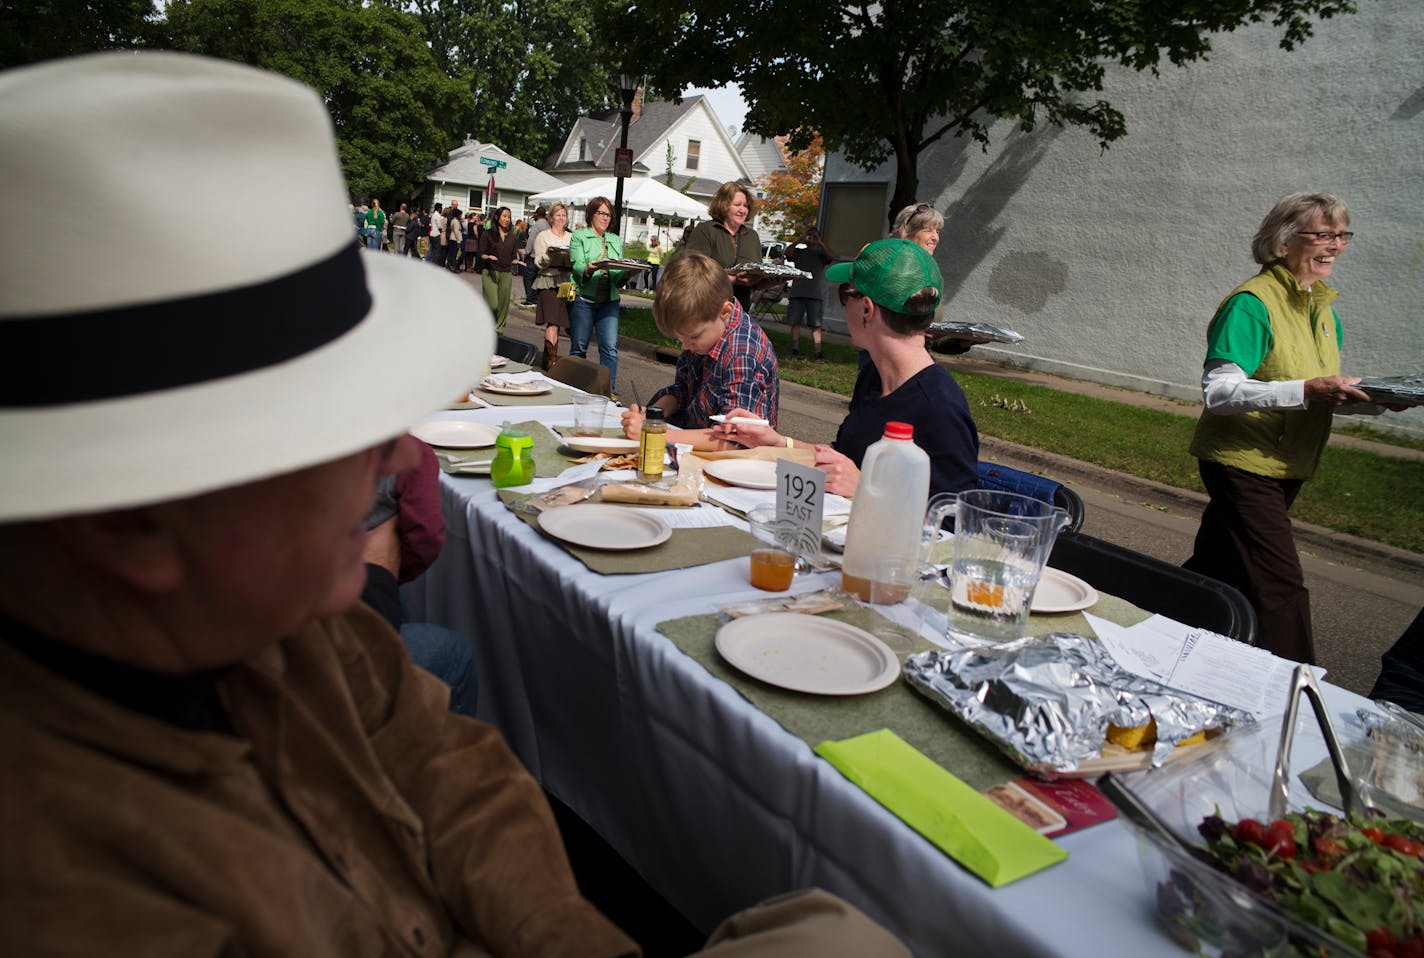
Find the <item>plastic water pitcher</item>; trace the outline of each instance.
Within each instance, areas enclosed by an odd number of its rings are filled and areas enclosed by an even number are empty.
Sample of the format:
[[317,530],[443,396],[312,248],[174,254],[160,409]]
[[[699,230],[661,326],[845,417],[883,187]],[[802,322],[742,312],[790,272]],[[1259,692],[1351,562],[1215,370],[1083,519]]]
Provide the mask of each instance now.
[[854,495],[844,550],[842,589],[868,602],[872,560],[879,557],[900,556],[916,558],[919,552],[929,487],[930,463],[928,455],[913,442],[913,426],[900,422],[887,422],[883,439],[869,446],[862,463],[860,479]]

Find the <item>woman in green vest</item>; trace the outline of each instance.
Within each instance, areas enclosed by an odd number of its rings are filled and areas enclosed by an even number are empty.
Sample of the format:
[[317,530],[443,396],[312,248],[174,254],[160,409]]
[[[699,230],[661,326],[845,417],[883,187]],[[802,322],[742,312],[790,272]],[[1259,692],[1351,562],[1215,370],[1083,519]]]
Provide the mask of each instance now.
[[1315,661],[1308,596],[1287,510],[1315,468],[1329,434],[1334,409],[1346,403],[1369,403],[1369,396],[1355,386],[1359,377],[1340,376],[1341,325],[1331,304],[1338,293],[1325,282],[1351,238],[1347,205],[1329,193],[1298,193],[1282,198],[1265,217],[1252,241],[1252,254],[1262,271],[1239,286],[1222,302],[1209,326],[1202,384],[1204,406],[1190,449],[1210,497],[1187,568],[1235,586],[1250,600],[1257,614],[1261,647],[1298,662]]

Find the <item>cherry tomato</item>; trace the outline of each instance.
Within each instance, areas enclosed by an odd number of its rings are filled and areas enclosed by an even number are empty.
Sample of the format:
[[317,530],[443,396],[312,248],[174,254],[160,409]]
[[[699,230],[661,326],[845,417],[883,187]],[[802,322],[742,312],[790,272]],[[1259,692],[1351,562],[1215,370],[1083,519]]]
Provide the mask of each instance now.
[[1323,858],[1335,858],[1345,855],[1346,849],[1342,844],[1333,838],[1323,836],[1313,839],[1312,846],[1315,854]]
[[1394,949],[1399,943],[1397,937],[1388,927],[1380,926],[1366,932],[1366,944],[1369,949]]
[[1384,836],[1382,829],[1375,827],[1365,827],[1360,830],[1361,834],[1368,838],[1375,843],[1379,844],[1383,842]]
[[1385,847],[1405,855],[1418,858],[1424,855],[1424,845],[1405,836],[1396,834],[1385,835],[1381,844]]
[[1394,950],[1397,958],[1424,958],[1424,937],[1417,936],[1407,941],[1401,942]]
[[1367,958],[1399,958],[1393,950],[1386,948],[1369,948],[1367,952]]
[[1267,829],[1267,850],[1285,859],[1289,859],[1295,856],[1297,849],[1294,837],[1294,827],[1290,822],[1283,820],[1276,820]]
[[1266,827],[1259,821],[1248,818],[1240,821],[1236,826],[1235,837],[1238,842],[1263,847],[1267,846],[1267,834]]

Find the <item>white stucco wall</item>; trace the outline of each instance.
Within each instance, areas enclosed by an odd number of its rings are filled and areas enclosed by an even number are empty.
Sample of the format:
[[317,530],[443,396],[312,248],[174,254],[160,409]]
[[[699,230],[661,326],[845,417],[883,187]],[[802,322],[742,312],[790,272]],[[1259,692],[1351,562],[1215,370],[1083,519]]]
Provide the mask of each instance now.
[[[941,142],[921,156],[921,197],[945,213],[947,223],[936,256],[944,274],[949,309],[960,318],[996,322],[1023,332],[1026,342],[1015,348],[976,347],[975,352],[1068,375],[1195,399],[1207,323],[1223,295],[1258,268],[1250,260],[1249,240],[1269,207],[1285,193],[1306,189],[1335,191],[1350,204],[1356,240],[1341,257],[1333,273],[1345,336],[1345,373],[1392,375],[1424,370],[1424,5],[1417,0],[1360,0],[1360,13],[1318,24],[1315,37],[1291,54],[1278,49],[1278,32],[1264,25],[1217,37],[1211,60],[1181,69],[1165,67],[1160,79],[1114,69],[1104,95],[1126,115],[1128,136],[1103,153],[1087,134],[1075,129],[1018,133],[1008,124],[997,124],[989,152],[962,141]],[[866,174],[832,156],[827,179],[891,180],[893,167]],[[1385,419],[1409,432],[1424,434],[1424,408]]]

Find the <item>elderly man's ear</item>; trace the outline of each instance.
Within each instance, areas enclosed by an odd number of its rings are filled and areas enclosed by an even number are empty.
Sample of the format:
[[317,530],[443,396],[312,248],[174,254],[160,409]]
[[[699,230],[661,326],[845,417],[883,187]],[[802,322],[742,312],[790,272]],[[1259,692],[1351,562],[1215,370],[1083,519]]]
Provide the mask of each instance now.
[[184,566],[179,539],[161,507],[140,507],[54,519],[51,524],[59,538],[77,559],[103,572],[113,579],[135,590],[155,594],[170,592],[178,588],[184,580]]

